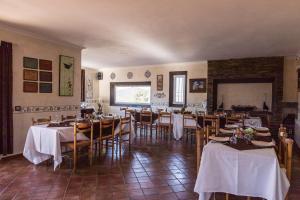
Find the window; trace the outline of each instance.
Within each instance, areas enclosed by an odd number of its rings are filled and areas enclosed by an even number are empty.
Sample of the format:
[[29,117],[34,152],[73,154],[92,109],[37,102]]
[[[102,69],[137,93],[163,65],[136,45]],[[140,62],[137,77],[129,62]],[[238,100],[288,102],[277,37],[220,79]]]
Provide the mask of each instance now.
[[179,71],[177,72],[170,72],[169,97],[170,95],[169,102],[169,106],[180,107],[184,106],[186,103],[186,98],[187,80],[187,72],[185,71]]
[[123,106],[147,105],[150,105],[151,93],[151,82],[112,82],[110,86],[111,97],[110,98],[110,105]]

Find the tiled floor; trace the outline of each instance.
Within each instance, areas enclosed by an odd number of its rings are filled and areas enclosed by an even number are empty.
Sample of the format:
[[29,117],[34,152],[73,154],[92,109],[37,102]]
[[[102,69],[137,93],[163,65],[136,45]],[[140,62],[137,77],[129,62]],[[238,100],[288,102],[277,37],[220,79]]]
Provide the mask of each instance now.
[[[54,172],[52,166],[47,166],[43,164],[36,166],[21,158],[0,161],[0,199],[71,199],[128,200],[154,199],[165,200],[187,199],[190,200],[197,199],[197,194],[193,193],[193,189],[196,176],[195,152],[194,145],[180,141],[175,141],[167,142],[167,140],[138,138],[134,141],[133,148],[131,153],[125,148],[122,161],[118,160],[112,163],[109,157],[104,155],[101,160],[97,159],[91,168],[86,165],[87,160],[82,160],[77,174],[72,174],[70,170],[64,167]],[[294,160],[294,175],[290,195],[290,199],[300,199],[300,157],[297,151]],[[217,195],[215,199],[224,199],[224,195]],[[246,199],[239,197],[232,197],[229,199]]]

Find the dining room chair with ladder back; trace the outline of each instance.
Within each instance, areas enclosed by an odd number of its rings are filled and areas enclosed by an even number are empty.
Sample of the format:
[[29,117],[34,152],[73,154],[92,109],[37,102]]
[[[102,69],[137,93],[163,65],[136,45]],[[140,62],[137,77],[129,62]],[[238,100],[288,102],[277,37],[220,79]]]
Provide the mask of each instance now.
[[131,118],[130,116],[128,117],[124,117],[120,118],[119,132],[117,134],[119,138],[119,152],[120,160],[122,157],[122,145],[125,143],[123,142],[128,142],[129,149],[129,153],[131,150],[132,131],[131,124]]
[[[62,147],[67,147],[65,148],[70,149],[73,155],[72,157],[73,163],[73,172],[76,172],[77,168],[78,160],[81,157],[88,155],[89,159],[89,165],[92,166],[93,156],[93,124],[92,120],[87,120],[83,122],[79,122],[75,121],[73,127],[73,141],[71,142],[63,142],[61,143]],[[79,134],[83,134],[83,135],[87,136],[88,140],[79,140],[78,137]]]
[[151,111],[145,110],[141,110],[140,113],[140,136],[143,131],[145,136],[146,135],[147,138],[148,128],[150,131],[150,136],[152,139],[152,133],[154,128],[156,130],[156,135],[157,133],[157,128],[156,124],[153,123],[153,113]]
[[168,112],[164,112],[162,111],[158,113],[158,125],[157,123],[158,129],[158,133],[162,136],[164,136],[164,138],[168,138],[170,141],[172,134],[172,125],[173,127],[172,120],[172,113]]
[[38,118],[36,119],[32,118],[32,125],[38,125],[49,124],[51,121],[51,116],[48,117],[50,118]]
[[219,117],[214,115],[205,115],[203,121],[203,127],[207,127],[207,125],[211,126],[211,131],[215,134],[217,135],[219,133],[220,121]]
[[203,148],[205,144],[205,133],[204,128],[199,128],[198,130],[197,128],[196,135],[196,156],[197,172],[198,172],[200,165],[201,159]]
[[112,152],[111,156],[112,160],[114,160],[115,146],[116,141],[115,126],[115,120],[112,116],[111,118],[104,118],[100,119],[99,124],[100,122],[100,132],[98,140],[99,142],[99,156],[101,157],[103,145],[103,141],[107,142],[106,143],[106,154],[110,143],[111,149],[112,147]]
[[194,135],[195,137],[196,131],[197,129],[201,127],[198,124],[197,116],[193,114],[183,114],[183,136],[186,135],[186,141],[188,141],[189,136],[192,144],[193,140]]

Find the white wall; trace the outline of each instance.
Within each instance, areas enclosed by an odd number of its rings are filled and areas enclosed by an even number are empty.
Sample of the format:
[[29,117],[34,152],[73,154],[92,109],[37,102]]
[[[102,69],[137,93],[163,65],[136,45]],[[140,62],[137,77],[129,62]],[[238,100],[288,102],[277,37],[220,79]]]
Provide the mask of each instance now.
[[272,106],[272,83],[240,83],[236,84],[218,84],[218,95],[217,100],[218,104],[216,105],[220,105],[223,99],[224,107],[224,109],[231,109],[232,104],[233,105],[247,105],[256,106],[258,110],[262,110],[263,108],[263,103],[266,99],[266,103],[270,110],[271,110]]
[[[81,91],[80,90],[80,83],[81,49],[77,47],[66,46],[51,42],[33,38],[33,37],[23,35],[10,31],[0,29],[0,40],[11,42],[13,45],[13,107],[18,106],[22,106],[22,108],[31,108],[34,106],[48,106],[59,107],[66,110],[64,111],[50,112],[43,112],[39,111],[33,112],[18,112],[14,111],[13,117],[14,123],[14,142],[14,153],[18,153],[22,152],[28,129],[30,126],[32,117],[36,118],[49,116],[50,114],[53,118],[56,115],[76,113],[76,105],[79,109]],[[42,59],[52,60],[53,92],[48,94],[34,93],[23,93],[23,58],[24,56]],[[74,95],[71,97],[60,97],[58,92],[59,76],[59,55],[73,56],[75,60],[74,89]]]
[[[193,78],[207,78],[207,61],[201,62],[177,63],[160,65],[144,66],[131,67],[117,68],[108,68],[100,69],[103,73],[103,80],[100,81],[99,96],[101,101],[103,101],[104,105],[105,112],[110,112],[119,113],[119,107],[109,107],[110,89],[110,82],[121,82],[136,81],[134,82],[143,81],[151,81],[151,102],[154,106],[161,107],[167,107],[168,103],[169,95],[169,71],[187,71],[188,79]],[[206,103],[207,93],[189,93],[189,84],[188,82],[187,91],[187,104],[193,104],[202,108],[202,102]],[[167,96],[163,98],[158,98],[154,96],[158,91],[155,89],[157,88],[156,80],[158,74],[163,74],[163,83],[164,81],[163,91],[159,91],[164,93]],[[151,72],[151,78],[145,78],[144,74],[147,69]],[[133,78],[128,80],[127,76],[128,71],[133,73]],[[113,80],[109,77],[112,72],[116,73],[116,78]]]

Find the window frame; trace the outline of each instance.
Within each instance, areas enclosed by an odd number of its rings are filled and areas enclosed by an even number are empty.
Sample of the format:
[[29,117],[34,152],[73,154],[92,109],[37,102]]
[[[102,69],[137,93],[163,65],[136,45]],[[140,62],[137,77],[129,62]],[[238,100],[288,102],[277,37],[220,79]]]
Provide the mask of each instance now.
[[[125,106],[130,107],[141,106],[150,107],[151,105],[151,82],[149,81],[145,82],[110,82],[110,106]],[[116,103],[115,100],[115,87],[118,86],[150,86],[150,103],[148,104],[138,104],[140,103],[134,104],[120,103]]]
[[[187,71],[171,71],[173,72],[169,72],[169,106],[172,107],[181,107],[186,106],[187,102]],[[184,104],[175,104],[173,103],[174,93],[174,76],[176,75],[184,75],[185,77],[185,85],[184,100]]]

